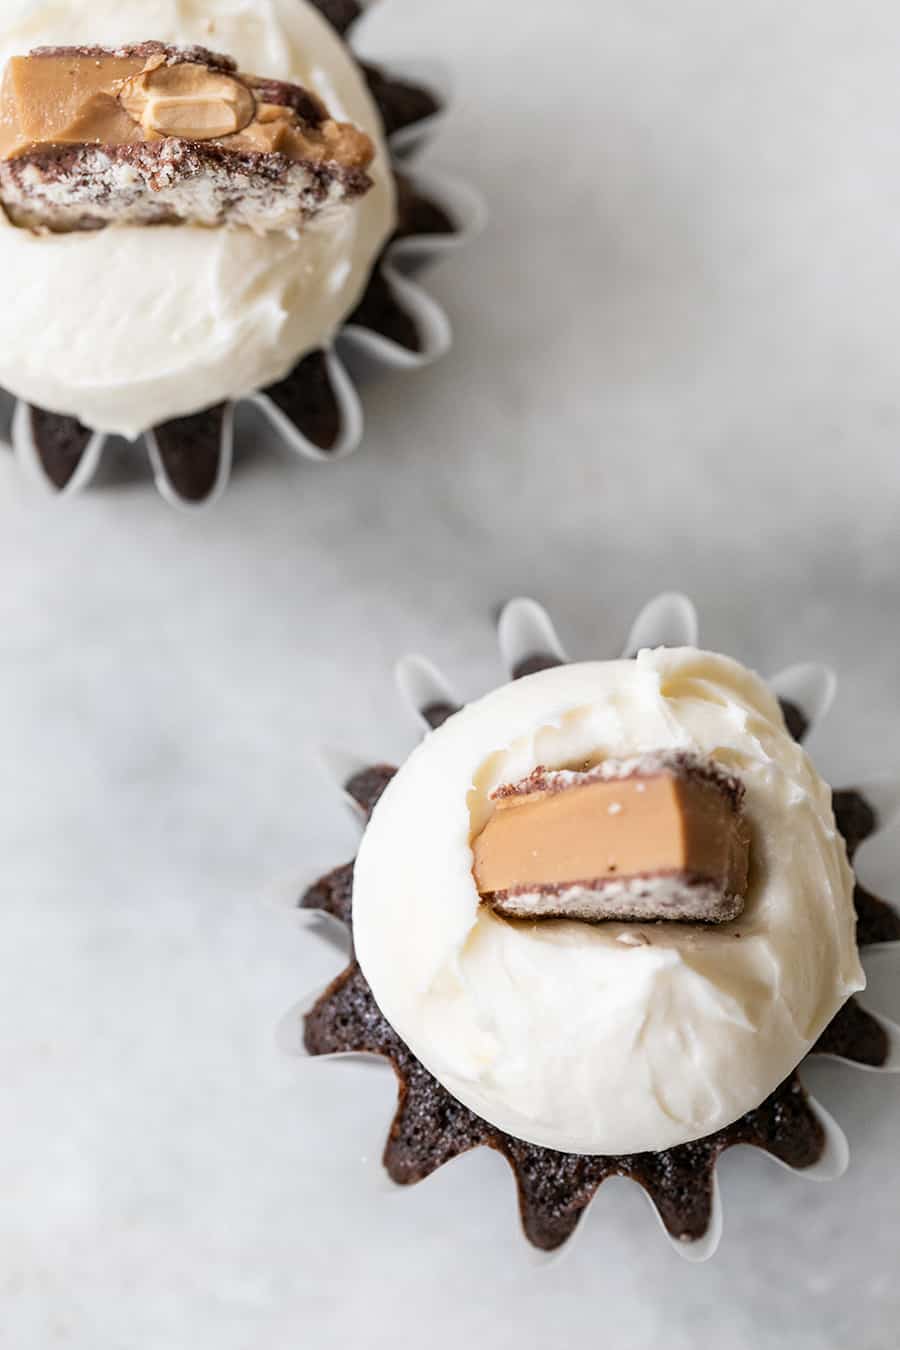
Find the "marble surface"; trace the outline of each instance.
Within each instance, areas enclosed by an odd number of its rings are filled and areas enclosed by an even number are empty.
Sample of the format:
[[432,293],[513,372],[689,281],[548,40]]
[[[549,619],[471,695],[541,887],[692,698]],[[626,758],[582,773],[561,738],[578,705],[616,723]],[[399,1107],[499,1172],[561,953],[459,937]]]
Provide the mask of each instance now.
[[[441,367],[367,389],[371,434],[356,458],[324,469],[270,453],[246,467],[216,511],[193,517],[168,510],[147,487],[118,487],[63,503],[41,497],[0,457],[0,773],[4,935],[0,950],[0,1343],[21,1350],[308,1350],[611,1345],[726,1350],[887,1350],[897,1344],[900,1080],[819,1064],[809,1079],[850,1135],[853,1165],[842,1182],[818,1187],[741,1150],[722,1164],[726,1235],[714,1262],[692,1268],[664,1245],[638,1189],[610,1182],[565,1260],[538,1268],[517,1231],[512,1181],[499,1157],[473,1154],[409,1192],[383,1187],[376,1164],[395,1089],[388,1071],[291,1060],[274,1040],[283,1012],[338,968],[339,955],[303,930],[284,902],[308,879],[352,854],[355,830],[316,765],[322,742],[389,759],[404,754],[416,733],[390,682],[393,659],[411,647],[428,651],[468,694],[498,680],[492,609],[519,590],[544,599],[574,655],[613,653],[643,599],[673,585],[691,591],[703,612],[705,640],[767,671],[802,658],[831,661],[843,674],[836,707],[811,748],[834,779],[891,771],[900,756],[897,617],[900,498],[897,318],[900,314],[898,8],[887,1],[601,0],[392,0],[366,22],[371,52],[443,56],[457,81],[458,109],[432,159],[475,180],[490,201],[493,225],[466,257],[449,261],[431,282],[453,314],[458,344]],[[863,879],[900,896],[896,833],[862,853]],[[883,969],[872,997],[900,1016],[900,982]]]

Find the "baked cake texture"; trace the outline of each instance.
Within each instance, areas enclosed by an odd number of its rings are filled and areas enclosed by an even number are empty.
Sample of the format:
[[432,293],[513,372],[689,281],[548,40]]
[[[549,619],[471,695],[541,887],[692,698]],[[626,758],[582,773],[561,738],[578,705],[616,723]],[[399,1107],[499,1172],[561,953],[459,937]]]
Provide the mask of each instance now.
[[[492,1147],[506,1158],[516,1179],[523,1230],[530,1243],[543,1250],[557,1249],[570,1237],[602,1182],[612,1176],[628,1177],[644,1187],[669,1235],[680,1242],[696,1242],[706,1234],[713,1216],[715,1167],[720,1154],[737,1143],[761,1148],[797,1171],[813,1167],[825,1150],[824,1130],[796,1072],[790,1075],[765,1101],[729,1126],[703,1138],[660,1152],[609,1156],[566,1153],[532,1144],[500,1131],[456,1100],[415,1056],[382,1015],[355,958],[320,997],[305,1018],[304,1038],[308,1054],[369,1053],[390,1061],[398,1081],[398,1104],[382,1159],[389,1176],[400,1186],[418,1182],[458,1155],[478,1146]],[[825,1030],[811,1053],[833,1054],[868,1067],[885,1065],[890,1047],[884,1027],[851,997]],[[326,912],[348,926],[352,936],[353,863],[334,869],[309,889],[299,902],[304,908]],[[900,940],[900,918],[894,908],[856,883],[854,894],[859,947]],[[833,792],[834,815],[851,863],[858,848],[879,826],[874,809],[859,791],[848,789]],[[369,817],[396,770],[381,763],[351,777],[344,788]],[[545,654],[536,654],[516,667],[519,675],[560,663]],[[798,708],[782,705],[786,723],[802,737],[808,726]],[[456,711],[449,704],[432,709],[435,726]]]

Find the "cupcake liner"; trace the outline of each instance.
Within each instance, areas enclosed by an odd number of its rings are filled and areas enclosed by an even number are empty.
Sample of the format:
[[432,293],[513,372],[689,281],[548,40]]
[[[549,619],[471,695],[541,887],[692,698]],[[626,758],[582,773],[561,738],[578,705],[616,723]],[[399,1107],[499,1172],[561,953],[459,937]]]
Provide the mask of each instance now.
[[780,700],[798,710],[809,728],[824,719],[831,707],[836,694],[837,680],[835,672],[826,666],[814,663],[803,663],[787,668],[769,679],[769,685]]
[[[378,1055],[356,1052],[341,1052],[312,1056],[305,1047],[303,1037],[304,1020],[330,988],[329,981],[318,985],[288,1010],[277,1027],[275,1035],[278,1046],[284,1053],[313,1065],[341,1062],[347,1067],[368,1073],[373,1066],[386,1073],[390,1066]],[[811,1113],[821,1129],[823,1138],[822,1150],[816,1162],[802,1168],[794,1167],[773,1153],[760,1149],[753,1150],[780,1168],[814,1182],[828,1182],[840,1179],[849,1170],[850,1146],[845,1133],[833,1115],[817,1098],[809,1094],[806,1100]],[[692,1263],[703,1263],[714,1255],[720,1243],[724,1227],[724,1215],[718,1176],[713,1173],[710,1216],[706,1231],[697,1239],[689,1241],[677,1238],[667,1229],[649,1191],[644,1193],[665,1239],[678,1255]],[[553,1264],[570,1255],[575,1244],[584,1240],[588,1225],[581,1221],[566,1242],[550,1252],[529,1246],[526,1250],[530,1259],[540,1265]],[[335,918],[321,911],[306,911],[318,920],[327,922],[324,928],[304,917],[304,927],[332,946],[336,944],[329,929]],[[843,1060],[870,1071],[897,1072],[900,1068],[895,1058],[900,1041],[895,1039],[890,1061],[879,1068]],[[882,1024],[890,1027],[894,1036],[900,1029],[886,1019],[878,1018]],[[388,1182],[387,1193],[396,1194],[400,1189],[382,1174]]]
[[852,1063],[855,1067],[868,1072],[885,1073],[900,1073],[900,1025],[894,1020],[871,1010],[861,1003],[863,1010],[883,1031],[887,1046],[887,1054],[883,1063],[876,1065],[865,1064],[850,1060],[843,1056],[836,1055],[832,1057],[844,1063]]
[[[366,422],[357,385],[381,373],[419,370],[443,357],[452,347],[452,329],[446,312],[415,278],[419,272],[467,244],[484,226],[486,213],[475,191],[442,173],[412,171],[407,164],[437,133],[449,109],[449,82],[438,66],[422,62],[401,71],[361,64],[385,122],[398,185],[399,217],[397,232],[374,265],[366,292],[329,347],[306,354],[285,379],[242,400],[256,407],[281,442],[305,460],[322,461],[345,457],[362,443]],[[161,496],[172,506],[191,510],[212,505],[227,488],[234,456],[234,404],[228,403],[156,426],[138,438]],[[95,481],[111,442],[121,439],[85,428],[74,418],[47,412],[16,400],[9,435],[13,450],[29,477],[53,495],[74,495]],[[327,8],[347,15],[361,7],[339,2]]]
[[[304,1044],[304,1020],[327,992],[331,981],[319,984],[290,1007],[275,1030],[275,1041],[284,1054],[312,1065],[340,1063],[352,1071],[370,1072],[373,1066],[386,1074],[391,1066],[381,1057],[365,1053],[343,1052],[313,1056]],[[801,1170],[801,1176],[810,1181],[837,1181],[845,1174],[850,1162],[850,1145],[837,1120],[814,1096],[807,1095],[807,1103],[823,1133],[823,1147],[817,1162]],[[725,1227],[721,1190],[717,1171],[712,1178],[710,1220],[703,1236],[688,1243],[670,1233],[650,1195],[641,1188],[664,1238],[680,1257],[697,1265],[709,1260],[718,1248]],[[550,1265],[570,1257],[576,1244],[587,1240],[588,1223],[578,1224],[567,1242],[549,1252],[530,1245],[524,1250],[534,1265]],[[304,911],[304,928],[332,948],[337,945],[335,934],[345,929],[334,916],[318,910]],[[755,1150],[781,1169],[796,1173],[797,1169],[772,1153]],[[399,1189],[379,1166],[386,1193],[398,1193]],[[900,1064],[884,1065],[884,1072],[899,1072]],[[611,1177],[610,1181],[628,1179]]]
[[421,154],[441,132],[455,100],[456,94],[452,73],[446,63],[438,59],[403,53],[395,59],[389,58],[372,63],[361,57],[359,62],[372,96],[378,106],[394,163],[407,164]]
[[256,393],[250,401],[261,411],[287,447],[304,458],[318,461],[339,459],[353,452],[361,442],[364,426],[364,414],[356,386],[335,351],[331,349],[322,354],[327,380],[334,398],[336,425],[335,438],[330,448],[325,448],[306,434],[298,420],[292,419],[271,393]]
[[776,1155],[764,1152],[762,1156],[779,1168],[807,1180],[821,1183],[839,1180],[847,1172],[850,1161],[850,1147],[846,1134],[836,1119],[815,1097],[808,1093],[807,1101],[813,1115],[822,1129],[824,1142],[821,1154],[815,1162],[801,1169],[794,1168]]
[[437,668],[427,658],[411,653],[396,664],[395,680],[404,700],[425,729],[432,729],[439,725],[461,705],[452,688]]
[[[12,449],[26,476],[41,487],[50,489],[56,495],[73,495],[88,485],[95,476],[107,439],[104,433],[91,433],[73,419],[62,419],[34,408],[20,400],[14,400],[10,434]],[[37,438],[43,428],[46,434],[46,443],[43,455],[39,449]]]
[[[145,434],[144,441],[156,485],[162,497],[171,505],[195,510],[201,505],[210,505],[222,495],[229,481],[233,459],[234,441],[234,404],[228,403],[217,409],[155,428]],[[190,446],[190,454],[184,453],[185,433]],[[187,496],[179,491],[187,485]],[[172,434],[176,425],[180,434]]]
[[649,601],[639,613],[632,626],[622,654],[630,658],[643,648],[691,646],[698,646],[699,620],[695,606],[687,596],[676,592],[665,592]]
[[[698,1194],[705,1195],[709,1206],[705,1230],[688,1240],[669,1231],[648,1183],[645,1191],[668,1241],[682,1257],[695,1262],[710,1259],[722,1233],[722,1204],[714,1167],[721,1153],[734,1146],[749,1145],[789,1170],[813,1181],[832,1181],[843,1175],[849,1163],[849,1146],[841,1126],[819,1101],[805,1093],[794,1075],[777,1093],[797,1124],[781,1143],[767,1139],[764,1126],[737,1127],[712,1138],[705,1172],[697,1172]],[[900,1024],[851,998],[810,1053],[875,1073],[900,1072]],[[522,598],[510,602],[499,615],[498,630],[502,657],[509,672],[518,675],[565,661],[564,651],[547,612],[533,600]],[[889,826],[900,810],[900,786],[895,779],[878,778],[835,793],[835,808],[851,861],[861,845]],[[835,693],[836,679],[826,667],[809,663],[789,668],[771,681],[800,740],[826,715]],[[460,705],[451,684],[427,658],[408,655],[396,667],[397,684],[406,703],[423,728],[435,727]],[[696,644],[698,635],[696,611],[686,596],[666,593],[645,606],[631,629],[625,653],[647,646]],[[365,820],[393,771],[383,765],[371,766],[355,755],[332,751],[321,756],[327,774],[356,815]],[[857,884],[857,905],[860,916],[860,943],[867,962],[891,960],[893,972],[900,974],[900,917],[886,904]],[[280,1029],[279,1041],[308,1059],[345,1060],[351,1070],[360,1052],[341,1051],[311,1056],[303,1043],[304,1017],[337,996],[352,967],[290,1011]],[[351,864],[318,881],[305,896],[303,914],[325,914],[342,925],[349,914]],[[579,1222],[554,1252],[531,1255],[539,1264],[562,1258],[585,1225]],[[381,1059],[388,1069],[387,1050],[366,1053],[366,1066]],[[810,1131],[818,1140],[816,1155],[811,1157]],[[746,1120],[765,1112],[765,1103]],[[328,928],[318,932],[329,939]]]
[[542,606],[527,598],[517,598],[507,604],[499,616],[497,631],[502,660],[511,679],[527,665],[534,665],[537,660],[548,666],[566,663],[567,657],[550,618]]
[[706,1232],[700,1237],[691,1242],[685,1242],[674,1237],[667,1229],[657,1208],[648,1192],[644,1193],[659,1227],[665,1239],[679,1257],[693,1264],[701,1264],[710,1259],[717,1251],[721,1241],[724,1229],[724,1217],[720,1183],[716,1172],[712,1181],[710,1214]]

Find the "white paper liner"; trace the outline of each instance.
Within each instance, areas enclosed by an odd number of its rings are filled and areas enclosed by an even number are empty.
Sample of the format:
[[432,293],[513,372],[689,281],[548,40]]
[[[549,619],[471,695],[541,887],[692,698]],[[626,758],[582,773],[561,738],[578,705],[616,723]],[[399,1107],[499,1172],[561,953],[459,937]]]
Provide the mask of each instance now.
[[720,1244],[724,1225],[721,1192],[717,1171],[713,1173],[712,1184],[710,1220],[706,1231],[699,1239],[687,1241],[676,1238],[667,1230],[657,1209],[648,1193],[644,1192],[662,1232],[672,1249],[683,1259],[698,1264],[708,1260],[715,1254]]
[[389,370],[402,371],[418,370],[430,365],[448,353],[452,345],[452,331],[446,311],[417,283],[404,275],[390,262],[390,252],[382,264],[382,271],[397,302],[414,321],[421,343],[420,350],[413,351],[374,330],[350,322],[342,328],[339,337],[339,344],[362,352],[367,359]]
[[[697,1240],[682,1240],[669,1233],[650,1195],[639,1183],[628,1177],[610,1177],[602,1183],[572,1235],[558,1248],[550,1252],[543,1251],[523,1240],[524,1254],[529,1263],[543,1267],[572,1257],[575,1244],[584,1240],[587,1216],[595,1205],[602,1205],[603,1197],[609,1187],[619,1181],[638,1186],[647,1200],[664,1238],[678,1256],[692,1263],[704,1263],[715,1254],[720,1244],[724,1227],[724,1212],[717,1169],[712,1178],[712,1203],[709,1224],[705,1233]],[[749,1148],[757,1155],[799,1178],[820,1183],[839,1180],[849,1167],[849,1145],[846,1135],[831,1113],[814,1097],[808,1096],[809,1103],[824,1132],[825,1142],[822,1156],[808,1168],[793,1168],[774,1154],[752,1145],[734,1145],[733,1148]],[[389,1062],[381,1056],[348,1052],[310,1057],[303,1043],[303,1019],[330,985],[325,984],[294,1005],[284,1017],[276,1030],[276,1038],[280,1048],[287,1054],[310,1063],[341,1063],[349,1070],[368,1074],[373,1067],[393,1073]],[[387,1194],[403,1191],[381,1169]],[[422,1184],[438,1173],[436,1169]]]
[[309,910],[300,907],[300,901],[313,884],[319,881],[328,867],[317,869],[314,875],[306,874],[302,877],[295,875],[271,881],[259,894],[259,902],[271,910],[290,914],[301,927],[315,926],[313,920],[322,914],[346,932],[346,927],[333,916],[319,910]]
[[418,168],[413,171],[404,168],[405,176],[413,185],[417,193],[441,208],[454,224],[454,231],[443,234],[411,235],[396,241],[391,247],[391,262],[403,271],[412,263],[417,266],[423,262],[430,265],[467,247],[487,227],[488,215],[484,200],[468,183],[444,173]]
[[796,1176],[818,1182],[830,1182],[840,1179],[847,1171],[850,1156],[849,1143],[843,1130],[828,1110],[815,1098],[808,1094],[809,1103],[824,1132],[825,1143],[822,1155],[813,1165],[805,1168],[794,1168],[773,1154],[762,1151],[765,1157],[778,1166]]
[[[435,114],[395,133],[388,142],[401,172],[420,190],[448,213],[455,226],[451,234],[414,236],[391,243],[381,263],[381,272],[397,301],[414,321],[422,348],[414,352],[373,331],[356,324],[345,324],[326,353],[326,362],[338,409],[339,431],[335,446],[327,451],[311,442],[263,390],[247,399],[258,407],[286,446],[305,459],[321,462],[344,457],[359,447],[365,435],[364,415],[356,384],[373,374],[423,369],[448,353],[453,345],[452,327],[444,308],[407,272],[436,262],[468,244],[486,225],[485,204],[475,191],[451,177],[435,172],[410,171],[406,161],[426,147],[450,111],[449,80],[438,63],[415,62],[386,66],[379,67],[399,79],[425,82],[442,103]],[[110,435],[98,432],[92,438],[67,486],[60,491],[46,476],[32,437],[28,405],[18,400],[13,414],[12,447],[30,476],[53,495],[72,496],[87,487],[95,476]],[[233,408],[223,424],[218,471],[212,491],[200,502],[187,501],[176,492],[167,476],[153,429],[137,439],[144,443],[158,490],[170,506],[192,512],[210,508],[227,488],[233,460]],[[353,362],[353,375],[346,366],[345,356]]]
[[358,821],[365,821],[366,811],[347,790],[346,785],[353,777],[372,767],[372,760],[366,761],[351,753],[340,748],[328,747],[320,747],[318,754],[319,762],[325,773],[337,789],[344,803]]
[[459,706],[459,702],[451,686],[435,665],[426,657],[416,654],[408,654],[399,661],[395,668],[395,680],[403,699],[426,730],[431,728],[424,713],[430,706],[439,705]]
[[438,136],[455,100],[455,91],[452,74],[448,66],[440,60],[413,57],[384,60],[377,59],[373,62],[387,77],[425,87],[434,95],[439,106],[431,115],[397,131],[388,139],[392,154],[399,161],[408,161],[416,157]]
[[155,482],[160,495],[172,506],[187,511],[199,511],[214,504],[223,495],[229,480],[233,461],[234,439],[234,404],[228,404],[223,414],[219,448],[218,467],[214,484],[208,495],[199,502],[188,501],[178,494],[168,476],[155,431],[151,429],[143,435]]
[[94,433],[88,443],[75,471],[67,484],[61,490],[48,478],[38,454],[33,434],[31,411],[29,405],[18,399],[15,404],[10,432],[13,451],[27,478],[37,485],[39,489],[55,497],[72,496],[86,487],[95,476],[107,439],[106,433]]
[[888,1047],[887,1057],[883,1065],[856,1065],[856,1067],[877,1073],[900,1073],[900,1024],[880,1013],[874,1012],[867,1008],[869,1015],[880,1025],[886,1036]]
[[325,946],[338,953],[345,963],[351,958],[352,946],[349,930],[345,924],[335,916],[325,911],[300,907],[297,897],[305,894],[302,889],[295,893],[294,911],[300,920],[299,926]]
[[316,1056],[309,1055],[303,1040],[303,1021],[332,983],[331,979],[313,989],[289,1008],[282,1017],[276,1028],[276,1042],[282,1051],[292,1057],[308,1060],[314,1064],[332,1061],[359,1062],[367,1069],[373,1066],[390,1067],[384,1058],[361,1052],[345,1052]]
[[632,657],[645,648],[697,646],[699,639],[699,624],[696,608],[687,596],[676,592],[665,592],[650,600],[639,613],[632,626],[622,655]]
[[[294,1004],[283,1016],[276,1028],[275,1037],[279,1049],[290,1057],[306,1061],[310,1064],[341,1064],[348,1070],[369,1074],[373,1068],[393,1074],[392,1066],[384,1057],[367,1053],[341,1052],[317,1056],[310,1056],[303,1041],[303,1020],[330,986],[329,981],[320,985]],[[680,1257],[692,1262],[701,1262],[709,1259],[718,1248],[723,1228],[721,1197],[718,1178],[713,1175],[712,1206],[709,1227],[702,1237],[694,1241],[684,1241],[673,1237],[666,1228],[649,1194],[640,1186],[649,1203],[663,1235]],[[617,1181],[638,1184],[625,1177],[610,1177],[601,1184],[595,1197],[588,1205],[573,1233],[561,1246],[551,1251],[541,1250],[529,1242],[523,1242],[523,1253],[529,1264],[542,1267],[553,1265],[571,1256],[574,1244],[582,1240],[587,1227],[586,1219],[594,1204],[602,1203],[602,1195]],[[389,1194],[396,1194],[404,1189],[392,1181],[380,1164],[381,1179],[386,1184],[378,1188]],[[425,1184],[443,1170],[441,1166],[417,1184]],[[452,1160],[460,1165],[466,1154]]]
[[524,661],[536,656],[546,656],[563,664],[567,658],[552,621],[545,608],[536,601],[526,597],[519,597],[507,603],[501,612],[498,623],[498,638],[502,659],[507,670],[511,675]]
[[[531,599],[520,598],[503,607],[498,632],[504,664],[511,670],[526,658],[539,653],[566,659],[547,610]],[[626,654],[645,646],[698,644],[697,610],[686,596],[666,592],[643,608],[631,629]],[[789,668],[773,681],[780,693],[800,707],[812,726],[827,710],[834,698],[836,679],[826,667],[809,663]],[[753,1149],[795,1176],[819,1182],[836,1180],[846,1172],[849,1162],[849,1145],[845,1134],[831,1113],[813,1096],[807,1098],[824,1131],[825,1145],[822,1156],[811,1167],[795,1169],[764,1149]],[[406,700],[417,713],[430,702],[456,702],[449,682],[427,658],[409,655],[397,664],[397,682]],[[678,1255],[694,1263],[706,1261],[716,1252],[723,1231],[723,1210],[718,1178],[714,1175],[711,1220],[705,1236],[693,1243],[672,1238],[650,1202],[665,1237]],[[900,811],[900,784],[892,777],[871,779],[857,787],[876,810],[876,834],[886,827]],[[826,1056],[867,1072],[900,1073],[900,1023],[866,1009],[884,1029],[889,1041],[889,1057],[883,1066],[869,1066],[837,1056]],[[293,1007],[279,1029],[279,1042],[310,1059],[302,1045],[302,1017],[325,991],[326,985]],[[343,752],[327,751],[321,756],[345,800],[347,779],[371,764]],[[526,1243],[528,1263],[541,1267],[566,1258],[585,1226],[584,1219],[560,1249],[546,1254]],[[864,948],[865,962],[900,961],[900,941]],[[343,1054],[311,1058],[342,1061],[351,1067],[364,1061],[367,1071],[371,1062],[387,1064],[376,1056]],[[356,815],[362,814],[357,804],[353,803]],[[321,911],[301,911],[311,916]],[[405,1188],[389,1186],[395,1192]]]
[[814,726],[824,719],[833,703],[837,687],[837,676],[831,668],[819,663],[803,663],[788,668],[769,678],[768,683],[776,696],[792,704],[799,709],[808,723],[811,731]]
[[337,404],[340,429],[336,442],[331,449],[325,450],[310,440],[269,395],[262,391],[253,395],[250,401],[261,410],[288,448],[306,459],[318,462],[343,458],[357,449],[363,439],[364,425],[363,409],[355,384],[333,348],[325,352],[326,365]]
[[877,823],[876,834],[892,826],[900,814],[900,779],[892,775],[866,777],[853,783],[853,788],[863,796],[875,813]]

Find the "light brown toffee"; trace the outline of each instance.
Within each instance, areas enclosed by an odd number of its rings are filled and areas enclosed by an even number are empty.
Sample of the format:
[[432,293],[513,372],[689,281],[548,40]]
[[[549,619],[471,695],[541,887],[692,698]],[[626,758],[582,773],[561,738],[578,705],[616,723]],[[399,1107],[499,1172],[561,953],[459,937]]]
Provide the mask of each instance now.
[[613,764],[582,772],[546,773],[540,769],[520,783],[499,789],[493,815],[473,843],[473,873],[480,896],[508,918],[669,919],[722,922],[739,914],[747,893],[750,838],[742,808],[743,790],[735,780],[693,760],[648,758],[618,770]]
[[298,162],[334,161],[349,169],[364,169],[374,156],[371,138],[352,125],[333,122],[319,105],[315,122],[300,116],[293,105],[266,97],[289,88],[238,73],[230,61],[198,50],[183,52],[150,43],[114,51],[99,49],[43,49],[9,60],[0,91],[0,159],[9,160],[47,148],[74,145],[135,145],[175,137],[186,140],[219,143],[231,150],[281,154]]

